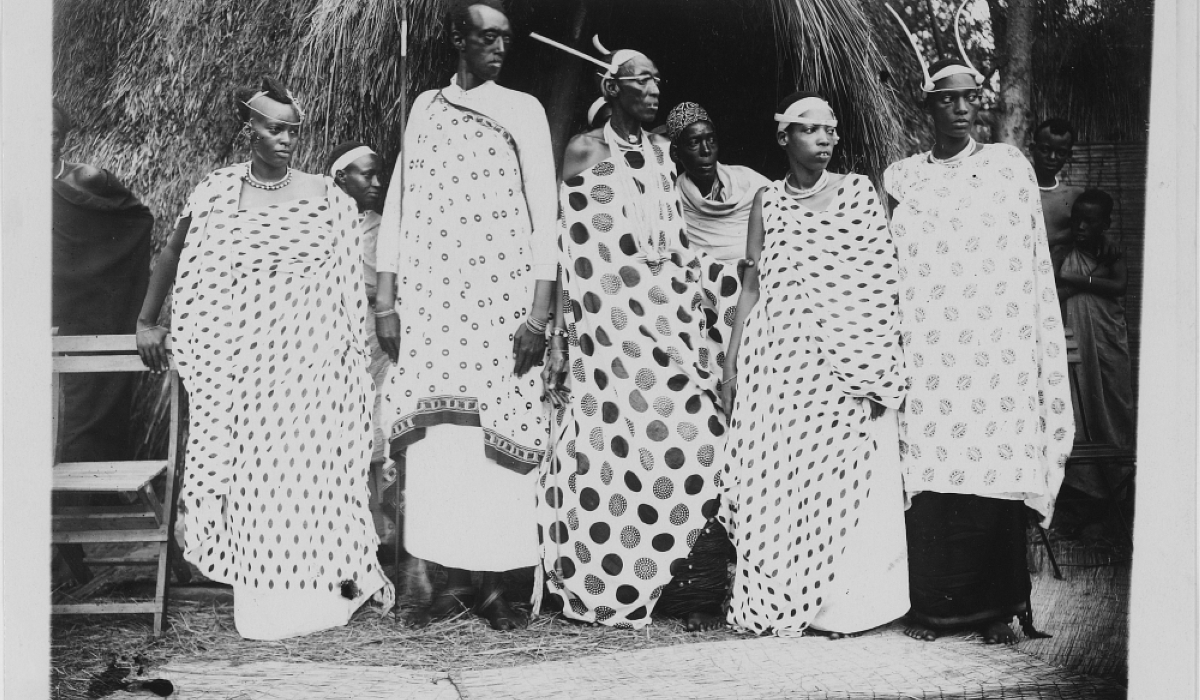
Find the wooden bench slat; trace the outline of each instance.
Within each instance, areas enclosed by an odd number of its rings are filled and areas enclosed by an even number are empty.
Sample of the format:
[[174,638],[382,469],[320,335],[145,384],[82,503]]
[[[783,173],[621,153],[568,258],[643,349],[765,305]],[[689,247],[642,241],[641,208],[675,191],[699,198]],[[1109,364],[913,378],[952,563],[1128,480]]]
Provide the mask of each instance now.
[[65,543],[103,543],[126,542],[165,542],[169,540],[170,535],[164,527],[157,529],[127,530],[108,530],[100,531],[96,530],[77,532],[52,532],[51,542],[56,544]]
[[157,555],[153,557],[134,557],[112,558],[89,558],[84,561],[89,566],[137,566],[156,565],[160,563],[160,559]]
[[113,614],[136,613],[161,613],[161,602],[152,601],[143,603],[84,603],[52,605],[51,610],[52,614]]
[[79,516],[71,517],[65,517],[55,516],[52,521],[52,532],[74,532],[104,530],[141,530],[157,528],[160,524],[152,513],[146,512],[139,515],[124,515],[114,518],[91,518]]
[[145,460],[147,461],[63,463],[55,466],[52,471],[52,483],[54,491],[99,491],[118,492],[137,491],[165,472],[168,466],[166,460]]
[[[52,353],[89,352],[127,352],[136,354],[137,350],[135,333],[124,335],[52,336]],[[169,335],[166,342],[168,349],[170,348],[170,338]]]
[[114,354],[116,355],[73,355],[57,356],[52,359],[52,367],[55,372],[64,373],[95,373],[118,372],[148,372],[149,370],[142,362],[138,355]]
[[145,506],[140,504],[133,505],[111,506],[61,506],[54,508],[51,519],[95,519],[99,520],[135,517],[151,517],[151,514],[147,512]]

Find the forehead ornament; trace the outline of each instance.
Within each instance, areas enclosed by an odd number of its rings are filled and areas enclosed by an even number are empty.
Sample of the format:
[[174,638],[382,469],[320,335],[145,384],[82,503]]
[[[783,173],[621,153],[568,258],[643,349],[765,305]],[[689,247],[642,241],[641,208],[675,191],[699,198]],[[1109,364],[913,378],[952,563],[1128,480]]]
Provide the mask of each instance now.
[[329,173],[331,177],[335,176],[339,171],[343,170],[358,159],[370,155],[378,155],[375,151],[368,146],[363,145],[354,148],[348,151],[335,160],[330,168]]
[[940,80],[954,75],[965,74],[972,77],[977,87],[982,85],[984,77],[972,64],[964,49],[959,29],[961,16],[968,0],[962,0],[954,16],[955,36],[958,49],[962,59],[962,64],[954,63],[943,67],[931,76],[929,72],[929,67],[914,36],[910,31],[901,17],[887,2],[885,6],[903,30],[915,54],[922,73],[922,91],[926,93],[936,92],[935,83]]
[[242,103],[247,107],[265,118],[272,119],[291,126],[300,126],[304,120],[305,114],[300,105],[289,90],[285,92],[292,101],[291,105],[296,111],[300,119],[294,122],[274,117],[263,112],[252,104],[255,100],[268,95],[268,91],[259,91]]
[[814,109],[826,109],[832,112],[832,107],[823,99],[819,97],[805,97],[789,105],[783,113],[775,113],[774,117],[777,123],[777,133],[784,133],[790,124],[801,124],[834,127],[838,125],[838,119],[814,119],[803,117],[804,113]]

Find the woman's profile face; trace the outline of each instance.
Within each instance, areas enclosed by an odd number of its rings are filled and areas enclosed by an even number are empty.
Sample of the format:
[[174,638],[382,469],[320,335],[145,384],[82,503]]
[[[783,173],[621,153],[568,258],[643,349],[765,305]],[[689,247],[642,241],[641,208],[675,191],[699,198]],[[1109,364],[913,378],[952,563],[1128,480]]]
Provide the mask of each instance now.
[[294,106],[280,103],[263,96],[253,101],[253,108],[250,112],[250,136],[252,156],[267,166],[280,167],[288,166],[300,137],[299,116]]
[[[840,140],[836,127],[810,124],[791,124],[784,133],[779,136],[780,144],[791,161],[799,163],[809,170],[819,171],[825,169],[832,157],[834,148]],[[806,111],[802,116],[814,120],[832,120],[836,117],[830,109],[817,108]]]

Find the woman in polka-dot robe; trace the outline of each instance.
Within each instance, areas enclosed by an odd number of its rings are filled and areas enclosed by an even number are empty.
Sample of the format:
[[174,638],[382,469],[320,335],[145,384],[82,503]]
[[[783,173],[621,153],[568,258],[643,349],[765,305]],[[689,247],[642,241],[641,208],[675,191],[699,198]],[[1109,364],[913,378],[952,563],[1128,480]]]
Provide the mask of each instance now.
[[797,635],[811,626],[841,634],[862,631],[894,620],[908,609],[902,495],[895,413],[906,389],[896,316],[896,262],[881,201],[867,178],[856,174],[834,175],[824,170],[837,142],[836,121],[828,104],[812,93],[797,93],[781,104],[777,140],[789,158],[789,176],[760,190],[750,218],[747,267],[723,382],[727,405],[732,405],[729,436],[722,457],[723,520],[738,553],[727,621],[756,634]]
[[234,586],[234,624],[242,636],[255,639],[281,639],[345,624],[356,609],[373,597],[390,611],[393,587],[381,574],[374,554],[378,540],[368,507],[368,471],[372,440],[365,328],[366,307],[356,206],[329,178],[292,171],[289,164],[301,116],[291,96],[273,80],[265,79],[262,91],[243,90],[238,96],[239,112],[250,134],[252,161],[212,171],[194,190],[157,265],[139,321],[139,351],[153,369],[165,368],[164,330],[153,325],[168,287],[173,283],[172,330],[173,354],[190,401],[190,427],[180,508],[185,531],[184,555],[208,578]]

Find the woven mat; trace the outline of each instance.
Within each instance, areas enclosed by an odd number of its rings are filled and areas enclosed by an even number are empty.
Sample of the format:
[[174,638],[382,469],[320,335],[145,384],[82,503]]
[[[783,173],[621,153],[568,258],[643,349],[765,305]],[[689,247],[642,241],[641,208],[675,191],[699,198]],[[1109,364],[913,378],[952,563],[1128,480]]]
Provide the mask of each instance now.
[[1032,549],[1032,562],[1039,572],[1032,577],[1032,600],[1037,627],[1052,634],[1054,638],[1023,640],[1020,645],[1021,650],[1035,655],[1056,666],[1085,675],[1121,680],[1127,676],[1129,621],[1130,571],[1127,553],[1113,552],[1076,542],[1054,541],[1055,552],[1065,580],[1054,579],[1043,547]]
[[646,700],[728,698],[924,698],[953,699],[986,698],[1021,699],[1045,698],[1090,700],[1126,697],[1122,687],[1059,669],[1014,648],[992,646],[967,637],[946,637],[933,643],[918,643],[894,626],[878,633],[834,641],[825,638],[749,639],[686,645],[519,667],[450,673],[465,699],[568,698],[575,700],[623,698]]
[[563,698],[575,700],[624,698],[639,700],[789,698],[817,699],[936,698],[940,700],[1019,699],[1115,700],[1126,696],[1122,687],[1053,667],[1014,648],[990,646],[969,637],[947,637],[933,643],[917,643],[895,627],[856,638],[834,641],[822,638],[747,639],[676,646],[555,662],[476,671],[424,672],[401,668],[277,662],[168,664],[155,673],[174,682],[179,700],[324,700],[361,699],[457,700]]
[[[203,663],[169,664],[155,670],[154,676],[172,680],[176,691],[171,697],[180,700],[458,700],[461,696],[446,673],[416,671],[397,667],[354,666],[316,663],[258,662],[245,664],[217,663]],[[122,694],[114,694],[110,699],[117,699]]]

